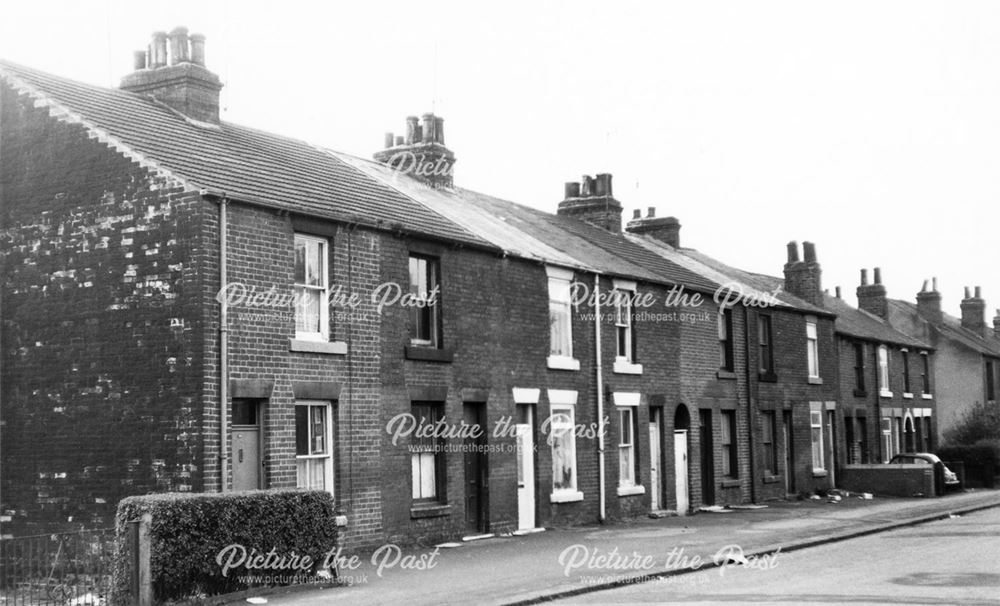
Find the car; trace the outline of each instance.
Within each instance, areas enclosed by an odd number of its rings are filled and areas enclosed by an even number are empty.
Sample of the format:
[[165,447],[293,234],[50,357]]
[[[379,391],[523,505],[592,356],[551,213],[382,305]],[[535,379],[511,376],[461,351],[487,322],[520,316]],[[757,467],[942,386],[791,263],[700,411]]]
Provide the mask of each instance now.
[[890,460],[888,464],[904,464],[933,465],[935,468],[935,477],[941,484],[938,488],[939,495],[949,488],[954,488],[958,486],[960,482],[956,474],[949,469],[940,459],[937,455],[930,453],[901,453],[893,456]]

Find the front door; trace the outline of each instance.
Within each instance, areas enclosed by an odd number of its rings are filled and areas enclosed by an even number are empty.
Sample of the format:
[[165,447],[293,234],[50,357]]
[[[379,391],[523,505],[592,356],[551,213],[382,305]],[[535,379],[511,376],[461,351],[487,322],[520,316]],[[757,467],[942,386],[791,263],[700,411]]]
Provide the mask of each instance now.
[[650,451],[650,469],[651,509],[655,511],[661,509],[662,480],[661,455],[661,431],[660,426],[662,414],[660,408],[651,408],[651,419],[649,427]]
[[792,415],[790,410],[783,413],[783,435],[785,467],[785,480],[786,494],[791,494],[795,491],[794,476],[794,451],[792,425]]
[[534,461],[534,442],[532,428],[529,415],[528,423],[516,424],[517,468],[518,496],[518,529],[535,529],[535,484]]
[[715,501],[714,488],[714,457],[712,427],[712,410],[703,408],[700,412],[700,424],[699,428],[701,473],[702,501],[704,505],[713,505]]
[[232,403],[232,431],[231,450],[232,472],[232,487],[234,491],[259,489],[261,484],[260,431],[258,403],[256,400],[234,399]]
[[689,502],[688,483],[688,434],[687,430],[675,430],[674,435],[675,486],[677,502],[677,512],[679,516],[687,515],[690,506]]
[[465,498],[466,528],[470,531],[485,533],[488,525],[486,513],[487,508],[488,462],[486,447],[487,429],[485,421],[485,404],[467,403],[464,406],[464,419],[466,424],[476,426],[480,429],[477,437],[466,437],[464,458],[465,478]]
[[838,464],[837,452],[836,441],[837,436],[836,427],[836,418],[835,411],[827,411],[827,424],[828,442],[830,445],[830,464],[829,468],[830,486],[832,488],[836,487],[836,476]]

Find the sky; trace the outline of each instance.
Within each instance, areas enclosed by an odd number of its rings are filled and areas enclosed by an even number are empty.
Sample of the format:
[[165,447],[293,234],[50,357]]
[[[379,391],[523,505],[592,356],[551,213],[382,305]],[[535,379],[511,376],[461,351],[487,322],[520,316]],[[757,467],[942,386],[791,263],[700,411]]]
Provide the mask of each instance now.
[[826,288],[843,287],[846,300],[854,305],[860,267],[880,267],[890,297],[913,300],[924,279],[938,277],[946,311],[957,315],[964,286],[982,286],[989,321],[1000,306],[1000,204],[1000,2],[500,2],[258,2],[170,0],[157,3],[118,0],[19,2],[0,0],[0,57],[82,81],[114,87],[132,67],[132,51],[145,48],[152,32],[182,25],[206,36],[206,64],[224,80],[222,120],[257,127],[367,158],[381,147],[385,132],[403,133],[405,117],[433,111],[445,119],[446,144],[456,153],[455,184],[554,212],[567,182],[602,172],[613,174],[614,193],[630,219],[633,209],[655,207],[657,216],[678,216],[682,243],[751,271],[781,275],[787,241],[814,241]]

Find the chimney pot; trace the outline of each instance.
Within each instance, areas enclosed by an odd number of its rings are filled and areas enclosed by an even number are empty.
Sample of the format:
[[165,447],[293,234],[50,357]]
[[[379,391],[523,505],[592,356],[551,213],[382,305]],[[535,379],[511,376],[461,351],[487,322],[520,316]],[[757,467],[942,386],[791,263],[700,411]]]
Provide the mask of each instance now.
[[179,26],[170,32],[169,38],[170,40],[170,64],[175,65],[189,61],[189,47],[188,32],[187,28]]
[[656,210],[655,207],[648,207],[648,215],[647,213],[648,218],[654,218]]
[[874,276],[873,280],[873,284],[878,285],[882,284],[881,274],[881,270],[879,267],[875,267],[873,271]]
[[922,285],[921,290],[920,292],[925,293],[923,292],[928,292],[928,289],[929,281],[925,279]]
[[971,297],[971,291],[970,287],[966,286],[964,289],[964,299],[970,299]]
[[[415,114],[405,117],[405,135],[394,135],[394,147],[407,147],[403,150],[393,149],[381,149],[374,154],[374,159],[381,164],[387,165],[433,188],[447,188],[453,186],[453,169],[455,157],[452,151],[444,147],[443,119],[436,116],[432,113],[424,113],[419,119]],[[400,158],[405,155],[415,162],[401,162]],[[389,141],[387,134],[387,146]]]
[[150,49],[148,65],[151,68],[157,68],[165,66],[167,62],[167,33],[160,31],[152,33],[152,40],[150,45]]
[[841,299],[842,297],[842,291],[840,286],[836,286],[835,289],[835,295],[837,299]]
[[430,143],[435,141],[435,119],[434,115],[430,113],[425,113],[422,117],[423,126],[422,141],[426,143]]
[[406,145],[411,145],[419,141],[418,137],[419,121],[418,117],[414,116],[408,116],[406,119],[406,128],[405,141]]
[[798,245],[796,241],[792,241],[787,244],[787,263],[790,264],[799,262]]
[[976,285],[975,290],[975,298],[980,299],[982,298],[981,293],[981,287]]
[[938,292],[938,282],[936,277],[932,277],[932,292]]
[[633,215],[633,219],[640,219],[641,217],[641,209],[635,209]]
[[580,183],[576,182],[566,182],[564,191],[565,193],[565,199],[574,198],[580,197]]
[[147,65],[147,51],[143,50],[136,50],[133,55],[134,59],[134,70],[140,70],[145,69]]
[[816,263],[816,258],[815,245],[811,242],[803,242],[803,260],[807,263]]
[[400,146],[404,144],[404,137],[398,134],[395,138],[395,144],[396,146]]
[[205,66],[205,36],[201,34],[191,34],[189,38],[190,42],[191,62],[200,66]]
[[443,118],[435,116],[434,120],[435,130],[435,141],[440,144],[444,146]]
[[394,136],[392,132],[386,132],[384,139],[384,147],[388,149],[389,148],[393,147],[394,140]]
[[605,196],[610,195],[609,187],[610,175],[604,174],[597,174],[595,177],[595,190],[594,194],[598,196]]
[[867,286],[868,284],[868,274],[867,269],[861,269],[860,272],[860,285],[863,286]]

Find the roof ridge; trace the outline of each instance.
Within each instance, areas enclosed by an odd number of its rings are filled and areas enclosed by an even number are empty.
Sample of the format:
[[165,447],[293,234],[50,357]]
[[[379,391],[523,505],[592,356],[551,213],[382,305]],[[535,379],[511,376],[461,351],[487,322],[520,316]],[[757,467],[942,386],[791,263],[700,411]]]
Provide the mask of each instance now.
[[[81,126],[96,139],[114,151],[165,178],[173,181],[188,190],[202,190],[199,186],[159,164],[99,127],[15,74],[9,70],[10,62],[2,61],[0,65],[0,78],[5,79],[18,94],[26,95],[33,100],[36,108],[43,107],[47,109],[50,117],[63,123]],[[107,90],[115,90],[84,83],[79,84]]]

